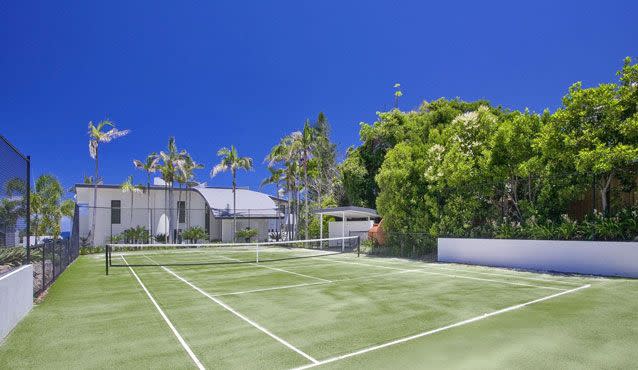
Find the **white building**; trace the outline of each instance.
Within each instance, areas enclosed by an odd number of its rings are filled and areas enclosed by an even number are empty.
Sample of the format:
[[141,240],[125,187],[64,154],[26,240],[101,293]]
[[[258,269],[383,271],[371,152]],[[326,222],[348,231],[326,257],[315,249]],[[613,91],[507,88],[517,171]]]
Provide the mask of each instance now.
[[[182,230],[198,226],[204,229],[208,235],[210,241],[233,242],[233,193],[231,188],[223,188],[200,186],[182,189],[165,187],[160,179],[155,179],[155,184],[138,192],[123,192],[119,185],[98,185],[96,208],[93,202],[94,185],[79,184],[75,186],[76,199],[79,209],[79,234],[81,238],[89,236],[95,211],[95,230],[94,245],[103,245],[127,229],[134,227],[145,227],[153,236],[169,234],[170,242],[180,242]],[[258,229],[258,235],[254,240],[264,241],[268,239],[271,232],[280,230],[284,223],[283,200],[256,191],[240,188],[236,190],[236,207],[237,231],[247,228]]]

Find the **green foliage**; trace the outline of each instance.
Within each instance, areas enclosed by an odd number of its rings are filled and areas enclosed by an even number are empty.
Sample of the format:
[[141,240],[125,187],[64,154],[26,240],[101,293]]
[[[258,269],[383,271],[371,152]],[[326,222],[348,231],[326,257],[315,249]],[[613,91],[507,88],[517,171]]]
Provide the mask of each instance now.
[[125,230],[120,233],[113,242],[116,243],[120,242],[130,244],[144,244],[148,243],[150,236],[149,231],[143,226],[137,226]]
[[256,237],[259,233],[258,229],[254,228],[245,228],[245,229],[237,231],[236,236],[239,239],[243,239],[247,242],[250,242],[252,238]]
[[[350,149],[340,168],[345,197],[343,203],[377,208],[384,219],[384,231],[406,233],[423,232],[431,237],[446,236],[549,238],[565,238],[616,240],[634,238],[635,234],[622,231],[632,226],[620,214],[625,204],[615,209],[616,215],[607,212],[610,203],[608,195],[612,179],[618,180],[622,191],[636,190],[638,166],[638,66],[627,59],[618,74],[620,82],[584,89],[580,83],[574,84],[563,99],[563,106],[554,113],[546,111],[541,114],[505,110],[483,101],[469,102],[441,99],[422,105],[418,111],[404,112],[397,110],[378,114],[378,121],[371,125],[362,123],[360,133],[362,146]],[[603,215],[593,215],[580,223],[563,218],[570,205],[592,186],[593,180],[603,204]]]
[[11,266],[13,267],[21,265],[26,259],[26,253],[25,248],[21,247],[12,247],[8,248],[0,248],[0,266]]
[[515,239],[564,240],[600,240],[609,241],[638,240],[638,207],[624,209],[611,217],[606,217],[599,212],[589,215],[582,221],[571,220],[567,215],[562,215],[558,221],[547,220],[543,222],[538,221],[534,216],[522,224],[504,220],[493,228],[493,235],[497,238]]
[[197,226],[186,229],[182,233],[182,238],[192,243],[196,243],[200,240],[206,240],[208,239],[208,235],[205,230],[201,227]]
[[163,233],[157,233],[154,238],[155,242],[162,243],[166,243],[168,240],[168,235]]

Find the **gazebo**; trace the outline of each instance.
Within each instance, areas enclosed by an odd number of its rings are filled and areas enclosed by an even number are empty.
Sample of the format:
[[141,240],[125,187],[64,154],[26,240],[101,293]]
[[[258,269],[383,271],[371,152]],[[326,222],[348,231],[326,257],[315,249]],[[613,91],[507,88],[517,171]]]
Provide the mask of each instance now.
[[[369,226],[365,231],[361,230],[357,230],[356,232],[363,232],[367,233],[367,230],[373,225],[370,225],[370,221],[380,217],[374,209],[352,206],[346,206],[344,207],[336,207],[320,209],[313,211],[313,213],[319,215],[320,233],[320,238],[323,238],[323,216],[326,215],[341,218],[341,236],[346,237],[346,229],[350,235],[350,230],[348,226],[348,220],[367,221]],[[342,239],[341,244],[343,251],[345,248],[345,239]],[[351,221],[351,225],[363,226]]]

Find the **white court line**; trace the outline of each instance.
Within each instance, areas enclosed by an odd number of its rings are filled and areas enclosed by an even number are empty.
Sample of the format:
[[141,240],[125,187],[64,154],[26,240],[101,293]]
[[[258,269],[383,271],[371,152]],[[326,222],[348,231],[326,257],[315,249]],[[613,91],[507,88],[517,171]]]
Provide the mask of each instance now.
[[120,256],[144,291],[171,330],[189,356],[200,370],[204,370],[205,368],[179,333],[164,312],[160,307],[133,269],[131,267],[123,256]]
[[[303,274],[295,272],[269,266],[263,264],[255,263],[247,263],[249,264],[273,270],[282,272],[299,276],[313,279],[325,282],[326,283],[332,283],[332,281],[330,280],[325,279],[313,276]],[[241,260],[225,256],[219,256],[221,257],[230,260],[237,261],[241,261]]]
[[587,284],[579,287],[561,292],[523,303],[511,306],[495,311],[481,315],[449,325],[392,341],[362,349],[357,351],[319,361],[319,362],[296,368],[298,370],[310,368],[341,360],[396,345],[451,329],[472,323],[494,316],[519,309],[537,303],[549,300],[557,297],[575,292],[584,289],[588,288],[592,285]]
[[238,295],[252,293],[269,291],[287,289],[309,286],[331,284],[327,282],[316,282],[314,283],[306,283],[291,285],[282,286],[278,286],[266,288],[257,289],[242,291],[225,293],[215,294],[211,295],[214,297],[217,297],[234,295]]
[[345,282],[370,278],[392,275],[407,273],[412,271],[405,270],[407,271],[398,271],[389,273],[375,274],[343,279],[333,280],[331,282],[327,282],[305,283],[292,285],[280,286],[250,290],[216,294],[211,295],[217,297],[233,295],[238,295],[261,292],[278,290],[289,289],[300,287],[319,285],[325,285],[333,283],[341,282]]
[[164,266],[161,267],[163,269],[192,288],[235,315],[282,344],[314,363],[318,363],[319,361],[309,355],[278,336],[274,334],[267,329],[235,310],[231,307],[219,299],[211,295],[180,276],[171,270]]
[[[329,261],[339,263],[361,265],[365,266],[382,268],[402,271],[411,272],[425,273],[426,274],[444,276],[456,278],[472,280],[492,282],[511,285],[533,287],[543,289],[562,291],[564,291],[567,289],[538,285],[507,281],[474,277],[459,275],[442,273],[427,271],[421,268],[419,269],[405,269],[381,265],[373,265],[369,264],[345,261],[335,260],[329,260]],[[321,260],[328,261],[325,258]]]
[[558,280],[548,279],[535,278],[533,277],[519,276],[511,274],[502,274],[471,270],[460,269],[445,267],[434,264],[429,264],[424,267],[430,267],[445,270],[462,272],[473,273],[485,275],[516,278],[519,279],[535,281],[554,283],[576,286],[580,286],[580,283],[574,283],[576,282]]
[[[576,286],[580,286],[582,284],[576,282],[560,280],[538,278],[520,275],[479,271],[478,269],[468,269],[445,267],[443,267],[451,264],[434,263],[428,262],[430,263],[422,263],[422,268],[428,267],[445,270],[478,274],[495,276],[508,277],[526,280],[535,281],[554,283]],[[405,261],[394,259],[386,260],[384,261],[394,265],[398,265],[407,262]],[[409,261],[415,263],[421,263],[416,261]],[[529,273],[534,273],[534,271],[527,271]],[[539,271],[540,275],[545,272]],[[518,272],[514,270],[509,270],[511,271]],[[522,272],[527,272],[525,271],[519,271]]]

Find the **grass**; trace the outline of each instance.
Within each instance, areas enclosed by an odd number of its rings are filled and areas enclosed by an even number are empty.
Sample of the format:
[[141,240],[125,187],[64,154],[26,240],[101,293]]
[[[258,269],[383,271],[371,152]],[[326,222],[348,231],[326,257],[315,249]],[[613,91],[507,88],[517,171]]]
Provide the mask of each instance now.
[[[398,259],[337,255],[325,257],[253,264],[203,266],[137,267],[133,269],[197,358],[207,368],[294,368],[313,364],[304,354],[326,368],[539,368],[631,368],[638,360],[638,280],[549,275],[480,267],[428,263]],[[0,345],[0,368],[195,368],[194,364],[128,268],[113,268],[109,276],[104,275],[101,255],[80,257],[53,285],[45,301],[37,306]],[[480,320],[394,345],[356,355],[357,351],[474,318]],[[481,315],[556,294],[562,295],[483,319]],[[187,257],[183,255],[148,255],[151,260],[162,262]],[[146,257],[128,255],[129,263],[148,261]],[[220,259],[240,257],[229,253]],[[585,285],[590,287],[570,292]]]

